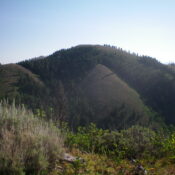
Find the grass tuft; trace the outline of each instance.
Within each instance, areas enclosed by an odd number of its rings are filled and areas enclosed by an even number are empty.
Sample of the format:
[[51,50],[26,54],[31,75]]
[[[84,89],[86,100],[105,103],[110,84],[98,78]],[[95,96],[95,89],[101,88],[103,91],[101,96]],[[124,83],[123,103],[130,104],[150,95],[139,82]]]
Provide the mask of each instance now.
[[24,174],[33,174],[31,175],[38,174],[36,175],[43,174],[47,174],[47,172],[55,166],[57,160],[62,156],[63,152],[63,140],[61,136],[60,130],[51,122],[47,122],[38,118],[34,117],[33,113],[25,109],[24,106],[20,106],[16,107],[15,102],[10,106],[7,101],[2,101],[4,102],[0,102],[0,175],[6,174],[10,175],[11,174],[15,175]]

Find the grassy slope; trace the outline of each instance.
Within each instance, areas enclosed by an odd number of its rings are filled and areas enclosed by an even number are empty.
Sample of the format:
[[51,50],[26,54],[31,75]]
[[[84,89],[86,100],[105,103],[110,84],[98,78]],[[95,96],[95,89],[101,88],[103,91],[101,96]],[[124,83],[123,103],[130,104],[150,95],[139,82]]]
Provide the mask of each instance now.
[[[1,86],[0,87],[0,97],[1,99],[5,97],[11,100],[15,98],[16,98],[17,101],[28,104],[30,106],[29,102],[30,103],[34,103],[33,102],[36,97],[36,94],[39,95],[45,87],[44,83],[39,79],[37,75],[33,74],[32,72],[25,68],[19,65],[15,64],[8,64],[6,65],[2,65],[0,68],[0,82]],[[37,99],[36,102],[37,104]]]
[[125,103],[129,105],[133,109],[141,110],[143,104],[142,103],[137,92],[131,88],[114,73],[104,65],[98,64],[87,76],[83,81],[82,83],[82,87],[85,91],[95,103],[102,105],[101,107],[104,107],[109,104],[109,106],[113,105],[115,103]]
[[173,107],[175,105],[175,101],[173,100],[175,96],[175,85],[174,81],[175,77],[175,72],[170,68],[166,65],[162,64],[156,60],[150,57],[140,57],[134,54],[130,54],[121,50],[113,48],[107,48],[99,46],[96,46],[99,51],[104,54],[108,53],[109,56],[103,59],[103,64],[107,66],[114,72],[123,80],[126,82],[139,93],[144,102],[157,112],[164,117],[167,123],[175,123],[174,114],[175,116],[175,111]]
[[43,85],[43,81],[42,83],[37,76],[30,71],[23,67],[19,65],[15,64],[9,64],[5,65],[2,65],[0,68],[1,68],[0,75],[0,80],[1,82],[4,86],[2,90],[3,91],[5,92],[3,93],[4,95],[6,90],[8,93],[8,91],[13,89],[14,87],[13,85],[17,84],[20,78],[20,76],[25,75],[29,77],[32,81],[39,84],[39,85]]
[[[146,114],[144,110],[144,105],[137,92],[135,91],[131,88],[114,73],[104,65],[98,64],[87,76],[80,85],[80,88],[83,88],[85,93],[89,100],[89,103],[93,106],[91,107],[95,106],[97,117],[101,117],[99,118],[102,119],[110,115],[115,109],[120,108],[123,104],[127,109],[129,110],[127,111],[132,113],[134,111],[139,114],[143,116],[141,117],[140,115],[140,120],[145,123],[146,122],[144,118]],[[132,120],[132,119],[131,113],[128,117]],[[126,122],[128,120],[130,120],[125,118]],[[116,115],[115,117],[120,117]],[[134,122],[138,122],[138,120]],[[119,124],[115,123],[116,125]]]

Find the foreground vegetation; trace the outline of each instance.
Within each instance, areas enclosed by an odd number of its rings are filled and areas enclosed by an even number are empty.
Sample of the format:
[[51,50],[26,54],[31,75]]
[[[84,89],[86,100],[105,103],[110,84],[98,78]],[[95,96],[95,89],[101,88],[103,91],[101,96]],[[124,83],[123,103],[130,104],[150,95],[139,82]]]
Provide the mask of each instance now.
[[[139,126],[133,126],[126,130],[114,131],[99,129],[94,125],[96,124],[92,124],[87,127],[79,127],[77,132],[75,133],[67,131],[67,135],[66,144],[72,154],[85,159],[85,164],[78,162],[74,166],[70,165],[64,165],[65,171],[68,174],[86,174],[92,174],[119,175],[117,174],[126,175],[141,175],[145,173],[152,175],[157,175],[162,174],[166,175],[175,174],[175,134],[174,129],[164,129],[156,131],[151,130],[151,129]],[[139,168],[140,166],[145,169],[141,170]]]
[[[118,130],[113,131],[97,128],[95,124],[91,124],[85,127],[78,127],[77,132],[72,132],[66,124],[62,123],[62,128],[58,129],[52,121],[45,121],[38,116],[34,116],[31,112],[26,110],[23,106],[15,106],[14,102],[11,106],[6,102],[0,102],[0,174],[5,175],[58,175],[143,175],[145,172],[149,175],[166,175],[175,174],[175,131],[173,128],[169,129],[164,129],[154,130],[144,127],[136,125],[124,130],[116,131]],[[64,161],[63,156],[65,151],[75,156],[80,158],[73,162]],[[143,167],[142,171],[139,167]]]
[[124,159],[119,162],[114,160],[109,157],[105,155],[92,153],[82,152],[76,149],[74,149],[70,152],[75,156],[80,157],[84,159],[84,162],[78,161],[73,164],[67,163],[59,163],[56,168],[56,169],[51,172],[50,175],[144,175],[143,171],[139,170],[139,165],[142,165],[146,171],[145,171],[147,175],[174,175],[175,173],[175,165],[170,160],[166,158],[158,159],[153,164],[151,160],[150,161],[146,160],[138,160],[134,163],[128,159]]
[[62,156],[63,150],[63,140],[61,136],[58,128],[51,122],[47,122],[37,118],[30,112],[25,110],[23,106],[16,107],[14,102],[11,106],[6,102],[0,102],[0,175],[22,175],[27,174],[25,175],[33,174],[31,175],[40,174],[47,174],[55,165],[57,160]]

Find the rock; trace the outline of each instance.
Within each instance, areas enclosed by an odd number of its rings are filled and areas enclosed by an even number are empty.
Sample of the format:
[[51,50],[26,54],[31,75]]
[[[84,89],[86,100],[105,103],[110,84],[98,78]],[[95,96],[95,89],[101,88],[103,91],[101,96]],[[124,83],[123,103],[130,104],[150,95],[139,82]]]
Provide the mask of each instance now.
[[132,159],[131,162],[132,163],[136,166],[135,169],[135,174],[138,175],[147,175],[148,173],[146,169],[139,163],[134,159]]
[[147,175],[147,172],[142,165],[138,165],[136,168],[136,173],[137,171],[138,175]]
[[66,161],[70,163],[73,163],[77,161],[78,160],[83,163],[85,161],[81,158],[77,157],[71,155],[67,153],[64,153],[63,158],[60,160],[65,161]]

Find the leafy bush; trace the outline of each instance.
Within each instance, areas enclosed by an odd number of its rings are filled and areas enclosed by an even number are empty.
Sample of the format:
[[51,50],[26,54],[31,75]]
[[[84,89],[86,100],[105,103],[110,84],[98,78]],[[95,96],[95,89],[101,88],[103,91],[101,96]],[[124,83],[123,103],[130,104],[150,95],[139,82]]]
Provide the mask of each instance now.
[[156,149],[154,141],[155,141],[156,137],[156,133],[150,129],[139,126],[134,126],[126,130],[118,131],[111,131],[107,130],[99,129],[94,125],[96,124],[90,124],[89,126],[85,127],[79,127],[77,133],[68,132],[67,137],[66,144],[70,147],[75,147],[81,149],[82,151],[99,153],[108,155],[112,158],[118,159],[129,158],[141,158],[145,157],[154,156],[155,154]]
[[126,157],[131,158],[140,157],[150,155],[152,155],[154,148],[154,142],[156,135],[156,133],[148,128],[143,127],[139,126],[134,126],[126,130],[123,130],[120,132],[119,147],[120,145],[119,149],[126,148],[124,149],[125,151]]
[[108,130],[106,130],[98,129],[95,124],[91,123],[89,126],[85,127],[78,127],[77,132],[75,133],[69,131],[67,132],[66,145],[71,148],[72,147],[76,147],[83,151],[92,152],[99,152],[99,148],[100,150],[102,149],[101,140],[102,136],[106,134],[104,133],[108,133]]
[[173,133],[167,138],[166,139],[163,143],[162,141],[162,152],[163,152],[172,160],[173,160],[174,163],[175,161],[175,133]]
[[44,174],[48,172],[49,168],[52,168],[56,162],[56,160],[62,156],[63,150],[63,140],[61,136],[58,128],[51,122],[47,122],[37,118],[29,111],[26,111],[24,107],[20,106],[16,107],[14,102],[11,106],[6,102],[0,102],[0,174],[4,175],[9,174],[7,175],[14,174],[12,175],[19,174],[30,174],[34,175]]

